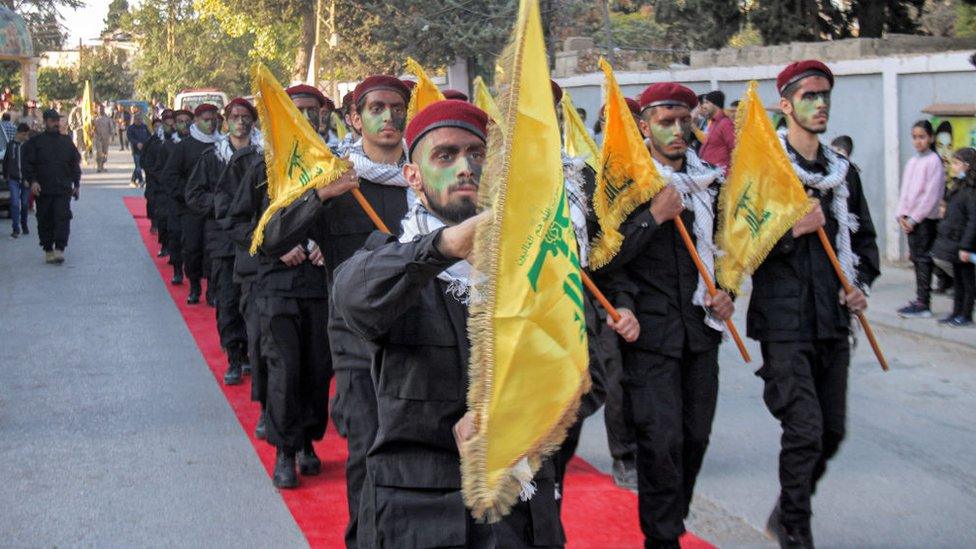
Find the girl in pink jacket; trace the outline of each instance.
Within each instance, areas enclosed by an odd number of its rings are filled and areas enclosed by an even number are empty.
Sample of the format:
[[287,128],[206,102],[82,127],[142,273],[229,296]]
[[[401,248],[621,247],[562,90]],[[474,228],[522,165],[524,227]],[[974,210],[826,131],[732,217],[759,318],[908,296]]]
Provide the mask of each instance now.
[[907,238],[910,254],[916,272],[916,298],[897,311],[900,316],[908,318],[928,318],[932,316],[930,309],[931,283],[933,268],[931,249],[936,238],[939,215],[939,206],[945,192],[945,169],[941,159],[935,151],[933,127],[928,120],[920,120],[912,126],[912,142],[917,153],[907,162],[901,182],[901,190],[898,211],[898,221]]

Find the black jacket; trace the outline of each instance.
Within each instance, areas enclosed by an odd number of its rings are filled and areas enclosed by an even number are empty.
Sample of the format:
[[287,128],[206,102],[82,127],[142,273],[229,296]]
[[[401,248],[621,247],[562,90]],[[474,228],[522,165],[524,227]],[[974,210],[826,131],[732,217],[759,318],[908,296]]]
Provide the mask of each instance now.
[[[847,308],[839,304],[840,282],[815,232],[794,239],[791,231],[787,231],[753,275],[752,279],[753,287],[747,318],[747,334],[753,339],[778,342],[846,338],[850,329],[850,315]],[[846,181],[850,194],[848,201],[849,212],[857,217],[859,228],[851,237],[852,250],[859,258],[857,283],[869,287],[880,273],[879,257],[874,226],[857,170],[849,169]],[[825,230],[831,242],[836,242],[838,224],[831,211],[832,192],[822,196],[818,190],[810,189],[821,202],[826,219]],[[813,162],[807,161],[794,152],[804,168],[812,173],[826,173],[827,162],[821,150]]]
[[976,186],[957,186],[946,195],[946,215],[939,223],[937,231],[937,237],[932,249],[932,255],[937,259],[952,262],[959,262],[958,251],[976,251]]
[[185,193],[186,183],[196,163],[206,150],[212,148],[213,144],[203,142],[189,136],[181,137],[181,141],[169,149],[169,154],[164,167],[160,175],[161,182],[171,198],[179,208],[186,208]]
[[[278,259],[291,249],[286,249],[283,253],[275,255],[267,253],[262,248],[256,255],[257,262],[255,285],[256,295],[268,297],[321,298],[328,297],[325,268],[317,267],[307,260],[295,267],[289,267]],[[261,216],[268,205],[266,164],[263,157],[251,163],[241,181],[229,212],[230,226],[230,236],[236,244],[249,250],[253,233]],[[296,245],[306,246],[308,239],[317,243],[322,241],[322,235],[316,232],[314,222],[312,228],[297,236]]]
[[[263,167],[262,157],[262,151],[253,145],[236,151],[230,160],[219,185],[222,194],[226,193],[226,208],[220,205],[224,199],[218,199],[215,214],[219,226],[227,230],[228,236],[233,243],[235,256],[234,273],[235,282],[241,283],[252,281],[257,273],[258,259],[249,253],[250,242],[245,246],[240,243],[245,237],[240,232],[242,228],[236,226],[231,214],[237,197],[244,185],[247,173],[254,165],[259,164]],[[243,227],[250,234],[253,228]],[[262,213],[266,204],[261,205]]]
[[57,132],[45,132],[36,135],[28,140],[23,147],[23,160],[22,164],[24,179],[30,183],[39,182],[43,194],[69,194],[80,185],[81,173],[79,152],[70,138]]
[[[619,228],[624,239],[619,253],[600,271],[599,282],[610,296],[615,306],[632,310],[641,326],[640,335],[635,342],[622,345],[679,358],[686,347],[692,352],[698,353],[711,350],[721,343],[721,333],[704,324],[705,309],[691,303],[700,277],[694,263],[673,221],[657,224],[650,212],[650,202],[637,207]],[[690,233],[695,219],[694,211],[684,210],[680,216]]]
[[[319,229],[322,239],[317,241],[322,249],[330,278],[335,269],[362,247],[376,227],[349,192],[322,204],[313,190],[308,192],[293,204],[275,214],[268,224],[262,249],[273,255],[282,255],[296,245],[299,236],[317,222],[322,223]],[[329,337],[334,360],[334,369],[370,369],[370,355],[360,338],[351,332],[342,320],[341,314],[334,307],[330,307]],[[407,210],[406,188],[396,187],[377,184],[360,178],[360,190],[390,230],[398,234],[401,230],[401,221]]]
[[4,177],[9,180],[16,180],[25,183],[23,175],[23,144],[15,140],[9,142],[5,152],[2,165]]
[[[233,257],[235,253],[235,245],[230,235],[229,225],[220,225],[217,221],[219,217],[227,217],[235,189],[221,188],[221,182],[225,175],[227,164],[218,156],[215,146],[204,151],[187,180],[185,195],[186,204],[191,211],[206,218],[206,227],[205,234],[207,250],[212,258],[221,257]],[[216,208],[220,206],[219,215]]]

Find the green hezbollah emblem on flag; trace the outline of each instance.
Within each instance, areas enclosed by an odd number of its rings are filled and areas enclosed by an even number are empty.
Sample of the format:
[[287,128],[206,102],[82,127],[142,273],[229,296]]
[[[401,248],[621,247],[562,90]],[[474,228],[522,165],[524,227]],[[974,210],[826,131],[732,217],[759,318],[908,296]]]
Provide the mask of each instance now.
[[537,0],[522,0],[513,39],[497,63],[499,123],[489,125],[489,155],[481,181],[481,203],[489,208],[490,216],[478,229],[473,266],[488,279],[479,289],[481,299],[473,301],[469,323],[472,345],[468,404],[473,416],[475,436],[465,444],[462,454],[463,495],[474,517],[494,521],[507,514],[522,490],[531,491],[531,481],[543,458],[557,449],[575,418],[581,395],[589,388],[587,345],[577,242],[570,223],[561,158],[561,142],[550,84]]

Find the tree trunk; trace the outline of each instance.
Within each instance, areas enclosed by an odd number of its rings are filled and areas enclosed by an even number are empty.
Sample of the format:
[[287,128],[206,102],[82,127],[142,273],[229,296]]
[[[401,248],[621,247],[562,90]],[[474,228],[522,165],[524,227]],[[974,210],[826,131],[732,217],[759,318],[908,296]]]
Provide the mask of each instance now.
[[300,12],[301,22],[301,31],[298,48],[296,54],[291,76],[293,82],[304,82],[307,76],[310,60],[314,46],[315,38],[315,2],[305,2]]
[[857,17],[859,32],[859,37],[866,38],[880,38],[884,29],[885,9],[885,4],[884,0],[860,0],[857,4]]

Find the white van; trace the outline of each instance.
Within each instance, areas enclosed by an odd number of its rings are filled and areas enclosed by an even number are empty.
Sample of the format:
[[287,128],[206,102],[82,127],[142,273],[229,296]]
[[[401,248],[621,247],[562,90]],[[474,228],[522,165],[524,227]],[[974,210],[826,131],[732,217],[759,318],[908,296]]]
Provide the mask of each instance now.
[[174,110],[186,110],[192,112],[200,105],[206,103],[213,104],[222,110],[229,101],[227,94],[215,88],[207,88],[203,89],[194,89],[184,90],[175,97]]

